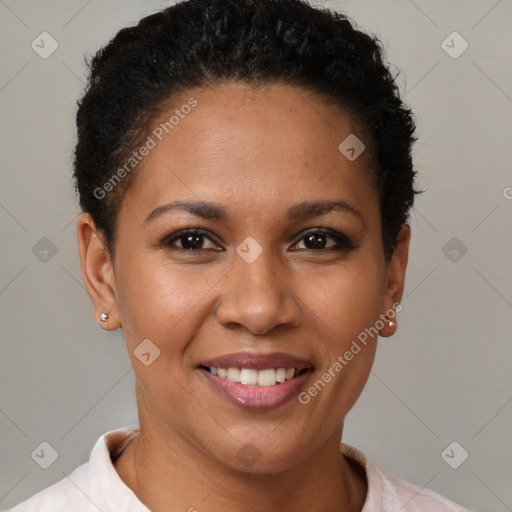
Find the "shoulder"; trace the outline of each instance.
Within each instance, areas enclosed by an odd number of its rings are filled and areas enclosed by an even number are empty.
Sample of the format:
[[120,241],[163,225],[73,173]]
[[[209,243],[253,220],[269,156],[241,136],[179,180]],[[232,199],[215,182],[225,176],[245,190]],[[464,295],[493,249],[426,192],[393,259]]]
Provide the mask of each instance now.
[[383,495],[394,504],[396,503],[400,508],[404,512],[436,511],[437,512],[470,512],[466,509],[438,493],[429,489],[421,487],[401,479],[395,476],[382,474],[383,486]]
[[79,466],[68,476],[35,494],[10,510],[10,512],[54,512],[58,511],[87,512],[98,512],[98,510],[110,511],[119,510],[125,512],[131,511],[148,512],[147,508],[138,500],[133,492],[126,486],[117,473],[112,461],[117,457],[138,432],[138,424],[120,429],[114,430],[100,436],[93,448],[88,462]]
[[10,512],[53,512],[57,510],[72,510],[78,512],[93,510],[97,512],[97,508],[87,497],[88,490],[87,485],[88,462],[76,468],[69,476],[42,490],[23,502],[11,509]]
[[437,492],[421,487],[392,475],[383,473],[376,463],[367,457],[359,450],[351,446],[341,443],[341,451],[343,455],[357,462],[365,469],[368,486],[367,496],[362,512],[370,512],[374,511],[385,512],[394,512],[398,510],[405,512],[470,512],[469,510],[455,503]]

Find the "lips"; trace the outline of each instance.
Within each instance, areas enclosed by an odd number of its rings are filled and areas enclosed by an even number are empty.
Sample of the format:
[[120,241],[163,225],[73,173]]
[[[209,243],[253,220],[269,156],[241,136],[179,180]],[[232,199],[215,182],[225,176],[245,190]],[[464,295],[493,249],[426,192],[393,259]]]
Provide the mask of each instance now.
[[259,354],[240,352],[202,361],[198,368],[215,390],[237,406],[251,410],[257,410],[275,408],[287,402],[297,394],[302,383],[312,372],[314,368],[310,362],[305,359],[283,353]]
[[283,353],[258,354],[246,352],[240,352],[215,358],[201,362],[200,365],[205,367],[228,368],[232,367],[243,368],[258,370],[286,368],[294,368],[300,372],[303,369],[312,367],[311,363],[305,359]]

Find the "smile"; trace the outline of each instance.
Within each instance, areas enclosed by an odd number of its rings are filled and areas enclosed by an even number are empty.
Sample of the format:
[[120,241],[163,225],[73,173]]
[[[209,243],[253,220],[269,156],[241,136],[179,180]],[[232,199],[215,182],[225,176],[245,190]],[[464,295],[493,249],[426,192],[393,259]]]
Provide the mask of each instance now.
[[299,393],[305,379],[309,377],[315,368],[305,359],[281,353],[266,354],[242,353],[237,353],[205,361],[197,367],[214,390],[223,398],[243,409],[252,410],[263,410],[277,408],[288,402]]
[[212,374],[246,386],[260,386],[267,387],[276,385],[278,383],[282,383],[295,377],[295,375],[301,372],[294,368],[277,368],[279,369],[270,368],[261,370],[257,370],[249,368],[237,368],[233,367],[229,368],[219,368],[213,367],[208,369]]

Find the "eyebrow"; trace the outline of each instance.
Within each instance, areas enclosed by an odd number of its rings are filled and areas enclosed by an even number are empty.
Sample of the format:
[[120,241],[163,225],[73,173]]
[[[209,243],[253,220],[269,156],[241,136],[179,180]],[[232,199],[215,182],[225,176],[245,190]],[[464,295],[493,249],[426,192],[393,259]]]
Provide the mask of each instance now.
[[[158,207],[151,212],[146,218],[144,222],[150,222],[166,213],[177,210],[181,210],[205,219],[214,219],[222,221],[229,221],[231,216],[219,205],[215,203],[204,201],[176,200]],[[339,211],[351,214],[359,218],[364,223],[364,217],[360,212],[345,201],[341,200],[319,200],[299,203],[290,207],[286,213],[285,217],[292,220],[317,216],[328,213],[332,211]]]

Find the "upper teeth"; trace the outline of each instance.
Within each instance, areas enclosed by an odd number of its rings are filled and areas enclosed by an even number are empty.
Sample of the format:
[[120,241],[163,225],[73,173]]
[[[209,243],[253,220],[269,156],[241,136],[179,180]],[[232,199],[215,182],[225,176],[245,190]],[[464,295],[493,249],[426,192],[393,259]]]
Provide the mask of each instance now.
[[273,368],[261,370],[231,367],[226,369],[224,368],[211,367],[210,370],[212,374],[236,382],[246,385],[273,386],[278,382],[281,383],[294,377],[296,373],[295,368],[283,368],[273,369]]

